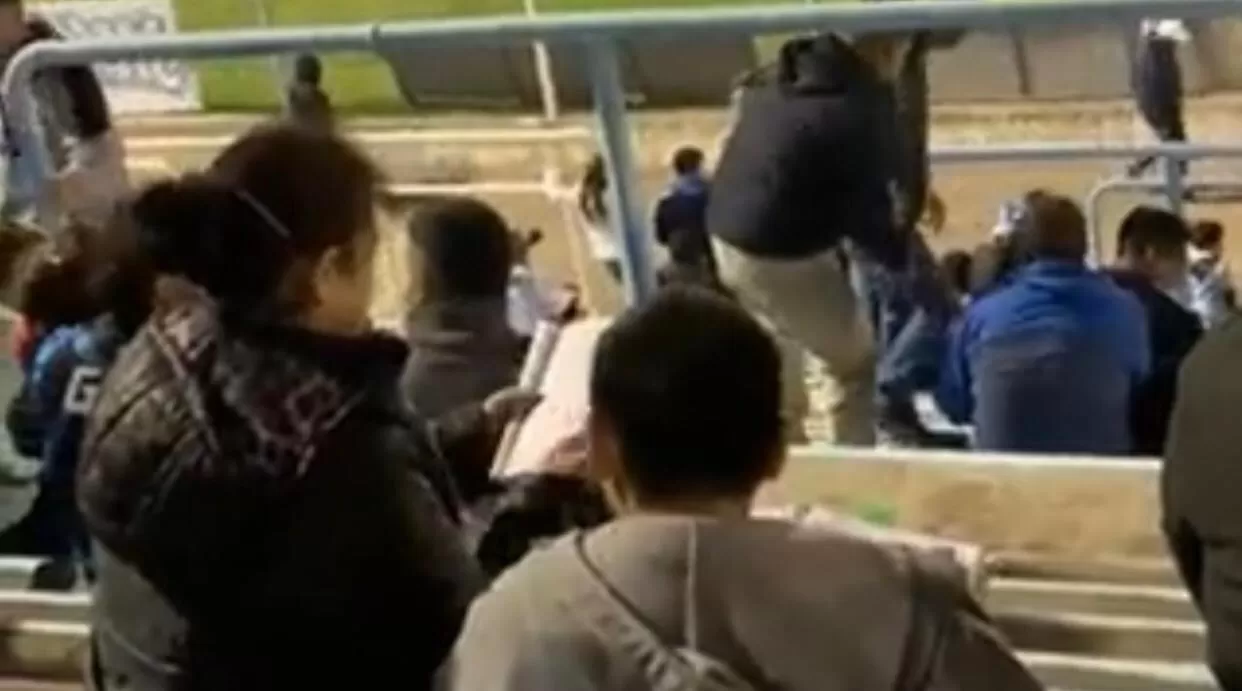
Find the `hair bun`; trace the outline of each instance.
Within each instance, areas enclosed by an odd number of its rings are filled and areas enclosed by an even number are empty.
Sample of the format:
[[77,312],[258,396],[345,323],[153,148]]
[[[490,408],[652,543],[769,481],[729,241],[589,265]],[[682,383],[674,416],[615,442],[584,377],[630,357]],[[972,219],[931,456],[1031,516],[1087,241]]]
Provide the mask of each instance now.
[[184,276],[197,283],[206,284],[212,276],[219,275],[227,265],[230,249],[226,230],[215,223],[229,202],[229,192],[226,186],[202,174],[191,174],[181,178],[155,183],[139,194],[132,207],[132,214],[143,249],[158,272]]

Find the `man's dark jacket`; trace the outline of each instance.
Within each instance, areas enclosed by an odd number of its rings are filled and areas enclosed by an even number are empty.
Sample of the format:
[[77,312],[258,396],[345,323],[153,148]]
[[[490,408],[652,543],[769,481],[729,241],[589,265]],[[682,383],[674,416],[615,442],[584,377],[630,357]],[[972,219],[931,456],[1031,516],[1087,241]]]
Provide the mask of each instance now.
[[1137,103],[1142,116],[1154,127],[1158,129],[1171,126],[1182,121],[1183,82],[1178,55],[1178,43],[1170,38],[1145,34],[1140,36],[1132,78]]
[[714,177],[707,215],[708,230],[714,237],[750,255],[778,259],[803,259],[836,247],[847,237],[875,260],[893,267],[903,266],[908,249],[900,209],[901,154],[894,91],[848,44],[830,33],[811,38],[793,40],[784,45],[772,79],[743,87],[738,120],[726,143]]
[[1160,456],[1164,453],[1169,421],[1173,408],[1179,370],[1184,360],[1202,336],[1203,330],[1199,319],[1154,285],[1147,278],[1132,272],[1115,270],[1109,273],[1115,282],[1138,298],[1147,316],[1148,330],[1151,345],[1152,369],[1146,381],[1135,391],[1132,410],[1131,429],[1135,455]]

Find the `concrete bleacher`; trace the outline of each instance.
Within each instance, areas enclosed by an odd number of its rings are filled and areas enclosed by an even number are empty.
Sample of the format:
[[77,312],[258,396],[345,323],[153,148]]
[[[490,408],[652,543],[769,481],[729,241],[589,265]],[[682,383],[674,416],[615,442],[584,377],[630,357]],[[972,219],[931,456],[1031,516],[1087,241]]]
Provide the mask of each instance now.
[[[796,452],[785,475],[764,495],[767,502],[813,500],[854,507],[887,495],[894,504],[894,519],[900,525],[974,541],[991,548],[984,601],[1025,662],[1052,688],[1061,691],[1204,691],[1215,688],[1203,663],[1204,630],[1173,569],[1156,546],[1155,528],[1143,522],[1154,515],[1156,503],[1144,509],[1139,505],[1152,498],[1155,475],[1141,463],[1119,461],[1118,468],[1074,467],[1065,459],[1025,459],[1026,464],[989,463],[948,455],[931,460],[899,452],[804,448]],[[88,593],[49,594],[30,591],[35,560],[0,557],[0,677],[21,681],[0,682],[0,690],[75,689],[87,643]],[[1062,539],[1032,528],[1051,512]],[[1078,523],[1081,535],[1066,527]]]

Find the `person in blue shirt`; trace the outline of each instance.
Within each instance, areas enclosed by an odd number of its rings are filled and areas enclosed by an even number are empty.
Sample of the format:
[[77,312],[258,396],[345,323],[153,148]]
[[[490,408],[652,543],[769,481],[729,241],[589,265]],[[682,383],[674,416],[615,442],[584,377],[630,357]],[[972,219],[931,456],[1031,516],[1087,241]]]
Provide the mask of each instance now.
[[1129,423],[1132,394],[1150,374],[1151,358],[1146,317],[1139,301],[1104,274],[1089,269],[1083,260],[1087,249],[1086,221],[1079,207],[1068,198],[1037,192],[1026,196],[1026,214],[1014,240],[1022,244],[1029,262],[1014,272],[1009,283],[971,304],[954,328],[935,400],[953,423],[974,425],[974,445],[982,450],[1041,453],[1127,455],[1133,447]]
[[24,538],[23,552],[47,559],[35,572],[33,586],[39,589],[58,590],[73,588],[80,571],[89,580],[93,578],[90,544],[75,498],[77,468],[87,418],[105,376],[123,345],[133,336],[158,305],[176,306],[193,298],[178,279],[156,275],[146,260],[131,251],[128,226],[118,218],[101,236],[99,247],[90,255],[74,256],[69,260],[84,262],[80,279],[86,284],[91,304],[98,309],[95,316],[55,328],[39,341],[32,354],[23,393],[25,411],[37,419],[39,432],[37,454],[41,463],[38,496],[23,522]]
[[680,147],[672,157],[673,178],[668,188],[655,205],[653,225],[657,242],[669,251],[669,265],[662,269],[661,276],[693,276],[710,285],[715,282],[716,268],[706,225],[706,214],[710,191],[710,184],[703,172],[705,156],[697,147]]

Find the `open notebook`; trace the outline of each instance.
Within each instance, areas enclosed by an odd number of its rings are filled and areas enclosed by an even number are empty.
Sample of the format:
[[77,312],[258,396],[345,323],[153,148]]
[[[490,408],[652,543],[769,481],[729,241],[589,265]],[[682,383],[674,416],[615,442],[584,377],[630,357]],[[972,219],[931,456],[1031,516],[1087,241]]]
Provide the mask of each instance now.
[[544,398],[522,423],[506,433],[493,467],[493,475],[499,477],[534,472],[555,472],[574,473],[581,470],[585,452],[583,433],[586,425],[589,408],[588,384],[595,344],[610,322],[608,318],[591,318],[560,326],[544,323],[537,328],[521,377],[521,385],[539,390]]

